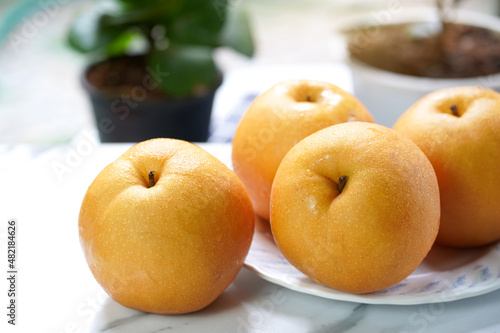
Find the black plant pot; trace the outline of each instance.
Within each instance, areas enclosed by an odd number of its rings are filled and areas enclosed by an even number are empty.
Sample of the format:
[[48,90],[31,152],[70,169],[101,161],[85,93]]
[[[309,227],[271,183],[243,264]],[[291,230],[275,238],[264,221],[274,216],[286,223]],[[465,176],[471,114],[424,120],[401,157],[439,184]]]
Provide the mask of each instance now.
[[92,65],[85,71],[82,79],[84,88],[87,92],[91,101],[101,142],[138,142],[158,137],[180,139],[192,142],[206,142],[209,136],[209,131],[213,100],[216,90],[222,81],[222,76],[215,87],[200,96],[195,96],[182,99],[161,99],[148,97],[148,88],[140,85],[131,88],[127,94],[111,94],[100,90],[89,82],[87,74]]

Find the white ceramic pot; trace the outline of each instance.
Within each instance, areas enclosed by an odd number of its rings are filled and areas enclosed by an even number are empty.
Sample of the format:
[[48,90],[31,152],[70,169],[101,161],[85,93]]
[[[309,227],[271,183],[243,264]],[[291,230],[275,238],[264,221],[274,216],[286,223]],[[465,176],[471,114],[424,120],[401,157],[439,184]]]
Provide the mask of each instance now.
[[[442,79],[418,77],[394,73],[376,68],[351,58],[349,62],[352,73],[353,86],[355,96],[369,109],[377,123],[390,127],[395,123],[399,116],[419,99],[428,93],[444,88],[460,86],[481,86],[500,91],[500,74],[460,79]],[[385,20],[391,22],[380,22],[384,24],[394,24],[416,22],[438,22],[438,17],[435,10],[428,8],[419,10],[407,11],[401,10],[400,12],[385,16]],[[500,19],[496,17],[473,12],[456,11],[453,16],[453,22],[477,26],[500,32]],[[352,19],[349,23],[350,27],[373,25],[376,16],[372,13],[372,15],[362,16]],[[378,32],[374,28],[373,33]]]

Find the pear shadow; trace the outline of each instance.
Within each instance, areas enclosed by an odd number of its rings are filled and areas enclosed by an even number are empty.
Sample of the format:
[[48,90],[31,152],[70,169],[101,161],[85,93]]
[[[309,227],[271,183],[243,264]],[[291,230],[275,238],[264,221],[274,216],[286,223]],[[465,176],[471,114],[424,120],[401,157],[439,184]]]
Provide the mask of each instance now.
[[473,248],[456,248],[444,246],[435,243],[421,264],[418,268],[418,271],[422,273],[427,272],[441,272],[453,270],[467,265],[475,261],[476,261],[490,252],[493,245],[489,245]]
[[139,332],[144,330],[144,326],[153,329],[184,329],[190,322],[202,320],[209,318],[226,317],[245,302],[251,302],[258,293],[267,286],[269,289],[269,284],[248,270],[243,268],[238,274],[235,279],[221,295],[209,305],[202,309],[191,313],[181,314],[163,315],[144,312],[128,308],[118,303],[109,297],[105,301],[98,311],[91,325],[89,332],[93,333],[112,332]]
[[133,323],[141,321],[152,315],[149,313],[143,312],[131,309],[121,305],[108,296],[96,314],[89,330],[90,333],[100,332],[114,331],[122,327],[126,327]]
[[259,233],[269,240],[276,244],[272,233],[270,222],[269,220],[266,220],[256,215],[255,218],[255,233]]

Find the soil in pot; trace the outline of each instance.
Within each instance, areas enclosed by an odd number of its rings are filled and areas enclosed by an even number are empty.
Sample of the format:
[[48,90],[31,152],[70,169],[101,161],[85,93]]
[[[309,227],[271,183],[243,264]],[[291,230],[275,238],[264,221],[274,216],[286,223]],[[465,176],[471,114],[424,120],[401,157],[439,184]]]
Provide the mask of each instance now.
[[377,68],[397,73],[421,77],[440,78],[466,78],[500,73],[500,33],[474,26],[451,23],[444,24],[442,29],[440,24],[424,23],[410,23],[366,28],[350,31],[348,35],[348,46],[351,57]]
[[[121,57],[103,61],[89,68],[86,75],[87,80],[92,86],[108,95],[120,96],[123,94],[129,94],[136,87],[142,87],[144,84],[144,78],[150,76],[146,69],[146,63],[144,57]],[[168,97],[159,89],[159,87],[155,82],[151,82],[151,85],[148,90],[148,99],[163,99]]]

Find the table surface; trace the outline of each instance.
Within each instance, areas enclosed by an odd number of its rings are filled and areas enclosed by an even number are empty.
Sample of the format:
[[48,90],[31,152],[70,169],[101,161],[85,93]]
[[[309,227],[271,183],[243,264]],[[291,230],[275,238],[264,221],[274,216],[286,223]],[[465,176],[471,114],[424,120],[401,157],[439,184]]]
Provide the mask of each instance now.
[[[91,122],[89,107],[78,89],[77,70],[84,61],[65,50],[57,40],[61,40],[62,28],[72,12],[61,9],[57,20],[52,21],[18,51],[9,44],[3,45],[0,56],[1,86],[6,88],[0,99],[2,110],[0,142],[38,142],[49,134],[48,144],[19,145],[15,144],[0,145],[0,172],[2,176],[0,192],[0,248],[6,252],[7,220],[14,218],[18,220],[18,324],[15,328],[6,323],[5,314],[0,325],[0,332],[167,332],[345,332],[500,332],[500,291],[458,301],[407,306],[371,305],[331,300],[299,293],[268,282],[244,268],[229,287],[213,304],[198,313],[176,316],[163,316],[143,313],[125,308],[110,299],[95,281],[88,268],[79,244],[77,222],[81,201],[86,190],[99,171],[129,148],[131,144],[98,144]],[[293,78],[319,79],[333,82],[348,91],[352,91],[351,76],[345,65],[319,63],[260,66],[244,68],[229,73],[215,100],[212,143],[200,145],[230,166],[230,138],[239,117],[251,98],[278,81]],[[58,85],[68,87],[61,100],[53,98],[56,94],[40,88]],[[0,279],[1,305],[6,301],[7,279]],[[25,90],[35,91],[28,100],[20,94]],[[44,112],[33,112],[33,105],[44,105]],[[39,79],[43,73],[56,73],[43,82]],[[62,121],[46,122],[47,114]],[[270,37],[267,43],[281,45]],[[311,54],[311,48],[303,48],[303,53]],[[37,67],[42,58],[45,65],[42,69]],[[21,120],[24,126],[11,126]],[[59,146],[53,142],[68,142]],[[39,75],[33,77],[34,67]],[[56,50],[59,57],[51,57]]]
[[[500,291],[458,301],[407,306],[385,305],[370,305],[325,299],[289,290],[266,281],[244,268],[233,283],[214,303],[198,313],[175,316],[147,314],[125,308],[110,299],[97,284],[86,265],[78,239],[77,218],[82,198],[90,183],[102,169],[129,148],[131,144],[98,144],[93,133],[87,133],[69,145],[53,146],[0,146],[0,172],[3,176],[0,197],[2,204],[0,238],[5,241],[7,219],[16,218],[18,222],[18,265],[19,269],[18,288],[18,326],[14,328],[2,321],[1,327],[7,326],[9,332],[161,332],[165,331],[190,332],[408,332],[500,332]],[[199,144],[225,163],[230,166],[230,144]],[[1,290],[7,290],[6,280],[1,282]]]

